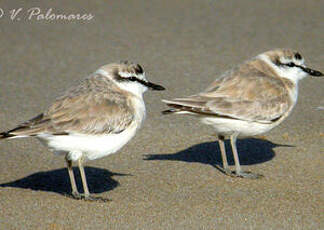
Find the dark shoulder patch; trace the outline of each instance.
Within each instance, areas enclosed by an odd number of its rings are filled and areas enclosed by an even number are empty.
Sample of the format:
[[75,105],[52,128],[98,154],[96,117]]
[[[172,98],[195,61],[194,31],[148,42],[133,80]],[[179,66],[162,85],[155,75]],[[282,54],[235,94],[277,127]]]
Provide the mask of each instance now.
[[116,69],[113,71],[114,79],[118,81],[122,81],[126,79],[122,77],[119,73],[118,69]]
[[135,72],[138,74],[142,74],[144,72],[142,66],[138,64],[135,66]]

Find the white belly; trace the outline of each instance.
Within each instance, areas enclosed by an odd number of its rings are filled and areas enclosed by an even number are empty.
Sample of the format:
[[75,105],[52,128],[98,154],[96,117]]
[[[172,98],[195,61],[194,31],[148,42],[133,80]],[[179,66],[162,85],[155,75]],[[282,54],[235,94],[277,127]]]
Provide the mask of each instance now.
[[45,134],[38,136],[41,141],[46,145],[53,151],[60,154],[65,154],[70,153],[70,157],[72,161],[76,161],[82,156],[88,160],[92,160],[100,158],[116,152],[121,148],[135,135],[137,128],[134,124],[133,126],[129,128],[118,134],[100,135],[95,135],[73,134],[68,135],[56,136]]
[[225,136],[230,135],[234,133],[239,133],[238,137],[245,137],[257,135],[264,133],[270,130],[277,125],[279,124],[277,123],[261,123],[251,122],[239,120],[222,118],[208,117],[204,117],[206,118],[202,118],[202,122],[205,124],[213,126],[217,134],[223,135]]

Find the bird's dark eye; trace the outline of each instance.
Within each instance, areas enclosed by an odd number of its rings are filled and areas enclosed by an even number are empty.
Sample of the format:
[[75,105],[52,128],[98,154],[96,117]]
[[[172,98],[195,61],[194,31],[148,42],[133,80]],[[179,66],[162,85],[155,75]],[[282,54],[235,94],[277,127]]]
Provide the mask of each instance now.
[[132,76],[126,79],[130,80],[128,81],[137,81],[138,79],[134,76]]
[[281,66],[282,64],[279,59],[275,59],[274,64],[278,66]]
[[302,59],[302,56],[298,53],[295,54],[295,59],[300,60]]
[[292,62],[288,63],[285,65],[289,67],[294,67],[296,65]]

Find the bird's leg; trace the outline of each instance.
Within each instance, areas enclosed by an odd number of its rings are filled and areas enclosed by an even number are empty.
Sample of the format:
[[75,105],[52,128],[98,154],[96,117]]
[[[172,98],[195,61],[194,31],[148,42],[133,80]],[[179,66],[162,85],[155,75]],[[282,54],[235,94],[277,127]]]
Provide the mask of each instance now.
[[241,168],[238,155],[236,144],[236,140],[237,140],[238,133],[235,133],[230,136],[231,145],[234,158],[235,166],[235,176],[245,178],[256,179],[261,177],[263,176],[259,174],[255,174],[250,172],[243,172],[241,169]]
[[69,160],[67,156],[65,158],[67,165],[67,167],[70,179],[71,186],[72,190],[72,194],[73,198],[78,199],[82,198],[81,197],[77,189],[77,188],[74,175],[72,165],[72,160]]
[[83,161],[84,159],[82,156],[80,159],[79,157],[78,164],[80,173],[82,181],[84,192],[82,199],[90,201],[99,201],[106,202],[111,200],[104,198],[100,197],[96,197],[90,196],[90,193],[88,187],[85,173],[83,165]]
[[230,175],[231,173],[231,171],[228,165],[228,163],[227,159],[225,146],[224,141],[225,137],[221,135],[218,135],[218,141],[221,152],[222,161],[223,165],[223,169],[222,170],[225,174]]
[[236,144],[236,140],[237,140],[238,133],[235,133],[230,136],[231,145],[234,158],[235,165],[235,169],[236,173],[237,174],[241,173],[241,168],[238,155]]
[[84,198],[86,199],[90,197],[90,195],[88,187],[85,173],[83,165],[83,159],[81,156],[78,161],[78,164],[81,177],[84,191]]

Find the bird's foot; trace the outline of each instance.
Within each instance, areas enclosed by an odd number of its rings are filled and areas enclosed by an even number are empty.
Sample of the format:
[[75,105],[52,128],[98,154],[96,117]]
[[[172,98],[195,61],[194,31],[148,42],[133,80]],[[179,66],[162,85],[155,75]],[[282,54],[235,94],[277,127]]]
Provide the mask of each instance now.
[[236,171],[231,171],[230,168],[221,168],[220,170],[225,174],[229,176],[233,176],[231,177],[235,176],[233,175],[235,172]]
[[68,196],[70,197],[77,200],[94,201],[102,202],[106,202],[111,201],[110,199],[101,197],[92,196],[88,194],[81,194],[77,192],[72,192],[72,194]]
[[97,196],[93,196],[87,195],[89,196],[83,196],[82,199],[86,201],[90,201],[103,202],[107,202],[111,201],[110,199]]
[[254,173],[247,171],[242,171],[238,172],[234,171],[233,173],[232,171],[232,176],[237,177],[252,179],[259,179],[263,177],[265,177],[261,174]]
[[259,179],[263,177],[263,175],[262,174],[258,174],[247,171],[242,171],[238,172],[230,170],[230,168],[220,168],[221,171],[225,174],[232,177],[236,177],[252,179]]
[[78,200],[82,199],[82,196],[79,192],[75,191],[71,193],[71,197]]

